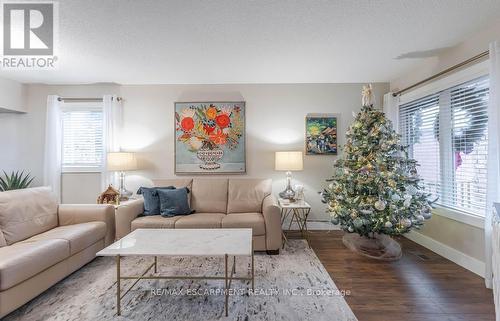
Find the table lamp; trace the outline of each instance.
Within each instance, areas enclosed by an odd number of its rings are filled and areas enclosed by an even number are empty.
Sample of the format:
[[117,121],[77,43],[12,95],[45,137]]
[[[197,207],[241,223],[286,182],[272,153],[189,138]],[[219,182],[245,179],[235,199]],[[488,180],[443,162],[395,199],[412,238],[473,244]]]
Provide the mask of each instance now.
[[303,170],[303,153],[300,151],[286,151],[284,152],[275,152],[275,170],[280,171],[286,171],[286,179],[287,181],[285,190],[278,194],[281,198],[285,199],[294,200],[295,194],[291,186],[292,171],[299,171]]
[[125,152],[111,152],[107,154],[107,170],[110,171],[120,172],[120,181],[119,186],[120,200],[127,200],[132,194],[132,192],[126,189],[124,183],[125,175],[125,171],[130,171],[138,169],[136,157],[135,153]]

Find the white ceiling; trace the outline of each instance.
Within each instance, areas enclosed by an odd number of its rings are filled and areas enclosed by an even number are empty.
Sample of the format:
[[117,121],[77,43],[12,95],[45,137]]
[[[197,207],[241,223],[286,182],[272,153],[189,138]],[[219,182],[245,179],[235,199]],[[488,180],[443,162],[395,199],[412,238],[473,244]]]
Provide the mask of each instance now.
[[422,56],[432,56],[443,48],[455,45],[482,28],[500,18],[500,0],[340,0],[330,1],[296,0],[213,0],[134,1],[126,0],[59,0],[59,69],[55,71],[1,71],[0,76],[24,82],[67,83],[115,82],[125,84],[184,83],[278,83],[365,82],[389,81],[415,66]]

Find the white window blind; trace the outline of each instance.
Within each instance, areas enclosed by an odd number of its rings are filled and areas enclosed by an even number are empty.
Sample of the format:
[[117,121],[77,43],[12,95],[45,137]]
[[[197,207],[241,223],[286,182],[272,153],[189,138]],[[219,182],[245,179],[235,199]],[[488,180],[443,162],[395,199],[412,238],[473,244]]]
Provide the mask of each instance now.
[[100,171],[102,166],[103,156],[103,117],[102,110],[94,108],[66,108],[63,112],[63,117],[62,160],[63,170],[70,171],[85,171],[91,170]]
[[419,176],[423,179],[423,184],[427,191],[439,197],[437,204],[459,210],[483,216],[486,208],[487,158],[487,110],[489,94],[489,80],[487,75],[470,81],[404,104],[399,107],[399,121],[403,144],[408,145],[410,156],[416,159],[420,165],[418,169]]

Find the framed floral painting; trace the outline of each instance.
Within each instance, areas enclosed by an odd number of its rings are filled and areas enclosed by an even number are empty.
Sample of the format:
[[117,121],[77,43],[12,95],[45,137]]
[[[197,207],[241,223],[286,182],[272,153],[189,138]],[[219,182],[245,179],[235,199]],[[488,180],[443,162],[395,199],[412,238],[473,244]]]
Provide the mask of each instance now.
[[338,151],[337,140],[337,131],[338,115],[332,114],[308,114],[306,117],[306,154],[311,155],[337,155]]
[[213,174],[246,173],[245,138],[245,102],[175,102],[175,174]]

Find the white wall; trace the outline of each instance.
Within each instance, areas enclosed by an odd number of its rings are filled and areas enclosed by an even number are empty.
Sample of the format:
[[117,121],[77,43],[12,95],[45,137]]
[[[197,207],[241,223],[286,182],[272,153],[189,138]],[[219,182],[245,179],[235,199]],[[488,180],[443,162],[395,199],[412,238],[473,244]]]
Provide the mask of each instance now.
[[24,112],[27,110],[26,99],[26,87],[25,85],[9,79],[0,78],[0,112]]
[[[339,143],[343,145],[345,132],[353,119],[352,112],[360,109],[361,84],[316,84],[270,85],[261,85],[148,85],[126,86],[103,85],[83,86],[58,86],[30,85],[28,89],[29,97],[29,111],[25,118],[16,120],[16,124],[29,129],[21,133],[21,156],[18,166],[32,171],[37,177],[41,179],[44,140],[46,100],[47,95],[54,94],[70,97],[98,97],[105,93],[118,94],[124,98],[124,118],[123,149],[138,152],[139,163],[144,169],[129,176],[127,184],[128,188],[135,191],[139,186],[151,184],[150,179],[174,177],[174,127],[173,109],[175,101],[211,100],[246,100],[247,170],[246,177],[270,177],[274,179],[274,193],[280,192],[284,187],[284,172],[274,172],[274,152],[280,150],[304,150],[305,117],[306,113],[336,113],[340,115],[339,124]],[[306,198],[313,205],[312,219],[327,219],[324,206],[321,202],[318,194],[330,174],[335,156],[305,156],[304,171],[295,173],[295,183],[304,183],[306,190]],[[78,201],[78,192],[80,184],[78,177],[64,177],[63,182],[63,201]],[[389,90],[388,83],[374,84],[374,91],[377,98],[376,106],[380,108],[383,94]],[[90,201],[92,194],[96,196],[100,192],[90,178],[87,186],[93,186],[96,190],[86,192],[81,201]]]
[[[274,181],[273,191],[278,194],[284,187],[284,172],[274,172],[274,152],[281,150],[304,150],[305,124],[305,114],[310,113],[340,113],[339,133],[345,133],[353,118],[352,112],[360,109],[360,95],[362,84],[298,84],[296,85],[183,85],[121,86],[121,94],[124,99],[124,113],[125,127],[123,149],[140,152],[138,156],[146,169],[138,174],[142,176],[130,177],[128,185],[130,190],[149,183],[145,178],[165,178],[174,176],[174,115],[173,110],[175,101],[224,100],[246,101],[247,177],[271,177]],[[306,198],[313,207],[311,214],[311,219],[327,219],[324,206],[321,202],[318,192],[322,190],[325,181],[330,175],[334,157],[330,156],[305,156],[304,171],[294,173],[295,183],[305,184]],[[380,106],[382,96],[388,89],[388,84],[375,84],[374,88],[377,99],[377,105]],[[340,134],[339,143],[344,144],[344,135]]]
[[19,125],[27,116],[21,112],[27,111],[26,92],[26,86],[11,80],[0,78],[0,174],[2,170],[9,172],[17,169],[17,162],[22,157],[20,147],[22,143],[22,129]]
[[0,113],[0,175],[3,175],[2,171],[10,172],[19,169],[18,164],[21,157],[20,147],[23,142],[21,137],[23,136],[22,130],[20,125],[26,116],[25,114],[9,113]]

